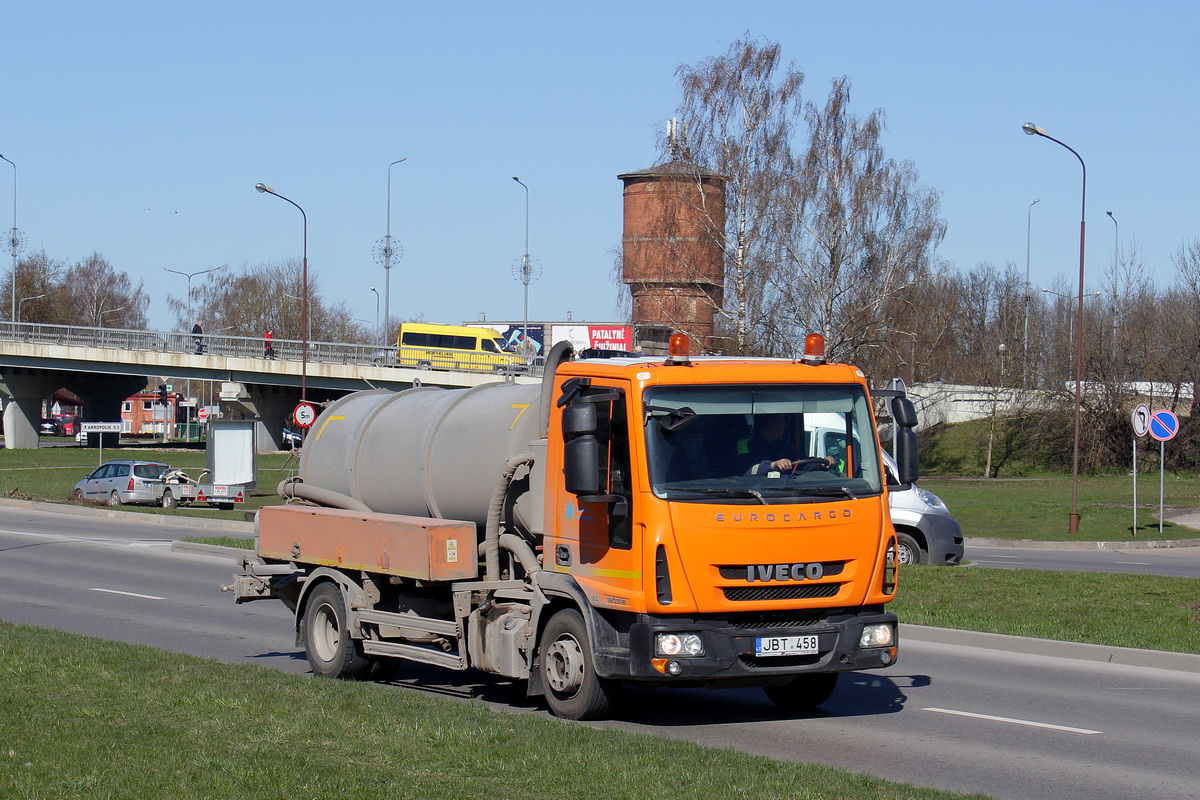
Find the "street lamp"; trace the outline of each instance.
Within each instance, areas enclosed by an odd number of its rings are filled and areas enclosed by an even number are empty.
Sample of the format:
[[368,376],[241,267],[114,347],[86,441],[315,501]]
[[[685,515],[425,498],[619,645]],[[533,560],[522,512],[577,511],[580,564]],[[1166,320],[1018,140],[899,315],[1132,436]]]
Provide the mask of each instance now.
[[1025,290],[1024,336],[1022,374],[1022,386],[1027,387],[1028,365],[1028,334],[1029,306],[1031,301],[1030,264],[1031,234],[1031,214],[1033,206],[1040,202],[1040,197],[1029,203],[1027,214],[1027,262]]
[[[1076,295],[1069,295],[1060,293],[1050,289],[1044,288],[1040,290],[1044,293],[1050,294],[1070,302],[1076,299]],[[1074,328],[1075,318],[1068,312],[1069,330],[1068,343],[1074,339]],[[1094,291],[1083,296],[1086,297],[1093,297],[1102,295],[1100,291]]]
[[309,300],[307,254],[307,217],[303,209],[295,202],[277,192],[272,188],[262,183],[258,183],[254,186],[259,193],[269,193],[289,203],[298,209],[302,215],[303,225],[302,293],[303,297],[302,307],[303,311],[302,371],[301,376],[301,402],[306,401],[307,366],[309,311]]
[[223,269],[224,265],[194,272],[188,273],[167,268],[161,268],[165,271],[183,276],[187,279],[187,321],[192,322],[196,322],[192,315],[192,308],[191,281],[194,276],[210,273]]
[[99,328],[103,329],[104,325],[104,315],[110,313],[115,313],[123,310],[127,307],[123,306],[112,309],[101,310],[98,316],[99,324]]
[[17,314],[17,318],[13,321],[20,321],[23,311],[23,303],[29,300],[33,300],[43,298],[49,295],[45,294],[22,298],[18,301]]
[[521,277],[524,287],[524,307],[522,343],[529,354],[528,319],[528,292],[531,279],[531,268],[529,250],[529,189],[517,176],[513,176],[513,180],[522,186],[525,190],[526,197],[525,212],[525,242],[524,253],[522,258]]
[[1076,335],[1076,372],[1073,462],[1072,504],[1069,519],[1069,533],[1073,535],[1077,534],[1079,525],[1078,502],[1078,479],[1082,396],[1081,395],[1082,378],[1084,271],[1085,219],[1086,215],[1086,166],[1081,156],[1071,147],[1051,136],[1034,123],[1025,123],[1022,128],[1026,134],[1040,136],[1056,143],[1068,150],[1080,161],[1082,172],[1081,217],[1079,255],[1078,313],[1079,325]]
[[1112,211],[1105,211],[1114,224],[1114,251],[1113,274],[1113,295],[1112,300],[1113,304],[1112,325],[1112,355],[1115,368],[1117,352],[1118,318],[1117,320],[1118,289],[1119,249],[1119,225]]
[[397,255],[398,246],[393,242],[390,232],[391,202],[391,168],[407,160],[406,157],[392,162],[388,166],[387,195],[387,225],[385,237],[377,243],[375,252],[377,259],[381,258],[385,271],[384,312],[384,330],[388,327],[390,319],[390,273],[393,256]]
[[17,169],[15,163],[0,154],[0,159],[12,165],[14,173],[13,182],[13,223],[9,238],[9,245],[12,256],[12,273],[11,302],[12,306],[10,320],[15,323],[18,314],[16,292],[17,257],[23,249],[23,237],[17,226]]
[[376,295],[376,306],[374,332],[375,337],[379,342],[380,346],[385,346],[382,340],[379,328],[379,307],[380,295],[376,288],[372,286],[369,290]]

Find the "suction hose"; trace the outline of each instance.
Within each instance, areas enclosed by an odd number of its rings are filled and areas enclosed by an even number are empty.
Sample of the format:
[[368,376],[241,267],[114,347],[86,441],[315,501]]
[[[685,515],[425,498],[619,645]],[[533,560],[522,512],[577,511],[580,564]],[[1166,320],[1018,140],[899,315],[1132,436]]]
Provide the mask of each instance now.
[[511,456],[506,463],[499,481],[496,486],[490,501],[486,518],[485,537],[485,554],[486,580],[493,581],[499,578],[499,529],[504,503],[513,474],[519,467],[533,462],[533,456],[528,451]]
[[307,484],[298,478],[292,477],[280,482],[277,487],[277,494],[284,499],[298,498],[307,500],[324,506],[366,512],[372,512],[370,508],[360,501],[347,495]]

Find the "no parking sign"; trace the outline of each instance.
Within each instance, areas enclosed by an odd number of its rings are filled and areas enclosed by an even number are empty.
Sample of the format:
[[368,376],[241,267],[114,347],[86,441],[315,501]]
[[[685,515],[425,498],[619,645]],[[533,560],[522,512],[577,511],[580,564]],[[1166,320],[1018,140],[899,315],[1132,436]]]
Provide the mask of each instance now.
[[1179,432],[1179,421],[1177,416],[1169,410],[1158,410],[1152,416],[1149,423],[1149,432],[1152,438],[1161,442],[1169,441]]

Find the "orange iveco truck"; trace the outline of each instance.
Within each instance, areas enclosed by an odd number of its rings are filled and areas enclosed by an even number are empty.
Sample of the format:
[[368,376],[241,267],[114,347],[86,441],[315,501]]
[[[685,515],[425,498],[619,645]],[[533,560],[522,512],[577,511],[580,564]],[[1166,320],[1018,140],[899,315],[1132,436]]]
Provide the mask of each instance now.
[[[898,656],[897,620],[885,607],[896,594],[898,563],[872,398],[860,369],[826,362],[822,337],[810,334],[800,359],[689,356],[687,337],[675,335],[668,356],[651,358],[629,354],[573,360],[569,344],[552,349],[541,384],[509,380],[460,390],[421,386],[399,392],[380,390],[353,393],[327,406],[309,431],[297,477],[279,484],[288,504],[259,510],[256,558],[245,558],[232,587],[238,602],[277,597],[294,610],[297,636],[316,675],[362,679],[386,659],[400,659],[527,679],[529,695],[544,697],[553,714],[574,720],[606,717],[621,685],[763,687],[770,699],[786,708],[806,709],[828,700],[842,671],[888,667]],[[907,397],[891,397],[889,402],[901,485],[917,479],[916,413]],[[816,442],[817,428],[839,444],[833,457],[828,441]]]

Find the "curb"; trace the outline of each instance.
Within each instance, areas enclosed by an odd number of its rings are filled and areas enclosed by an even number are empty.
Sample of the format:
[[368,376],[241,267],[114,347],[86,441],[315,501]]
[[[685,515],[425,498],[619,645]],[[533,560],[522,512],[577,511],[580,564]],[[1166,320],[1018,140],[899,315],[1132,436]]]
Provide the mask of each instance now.
[[1050,550],[1116,550],[1163,549],[1193,547],[1200,547],[1200,539],[1157,540],[1107,541],[1096,541],[1090,542],[1074,541],[1013,540],[989,538],[964,538],[964,544],[968,547],[981,547]]
[[1110,646],[933,627],[900,623],[901,646],[905,640],[969,647],[1040,656],[1047,656],[1128,666],[1162,669],[1200,674],[1200,655]]
[[200,530],[215,530],[235,533],[254,534],[254,523],[220,519],[209,519],[187,516],[119,511],[104,507],[93,507],[51,502],[0,498],[0,506],[25,509],[72,516],[95,517],[113,519],[122,519],[163,526],[190,528]]

